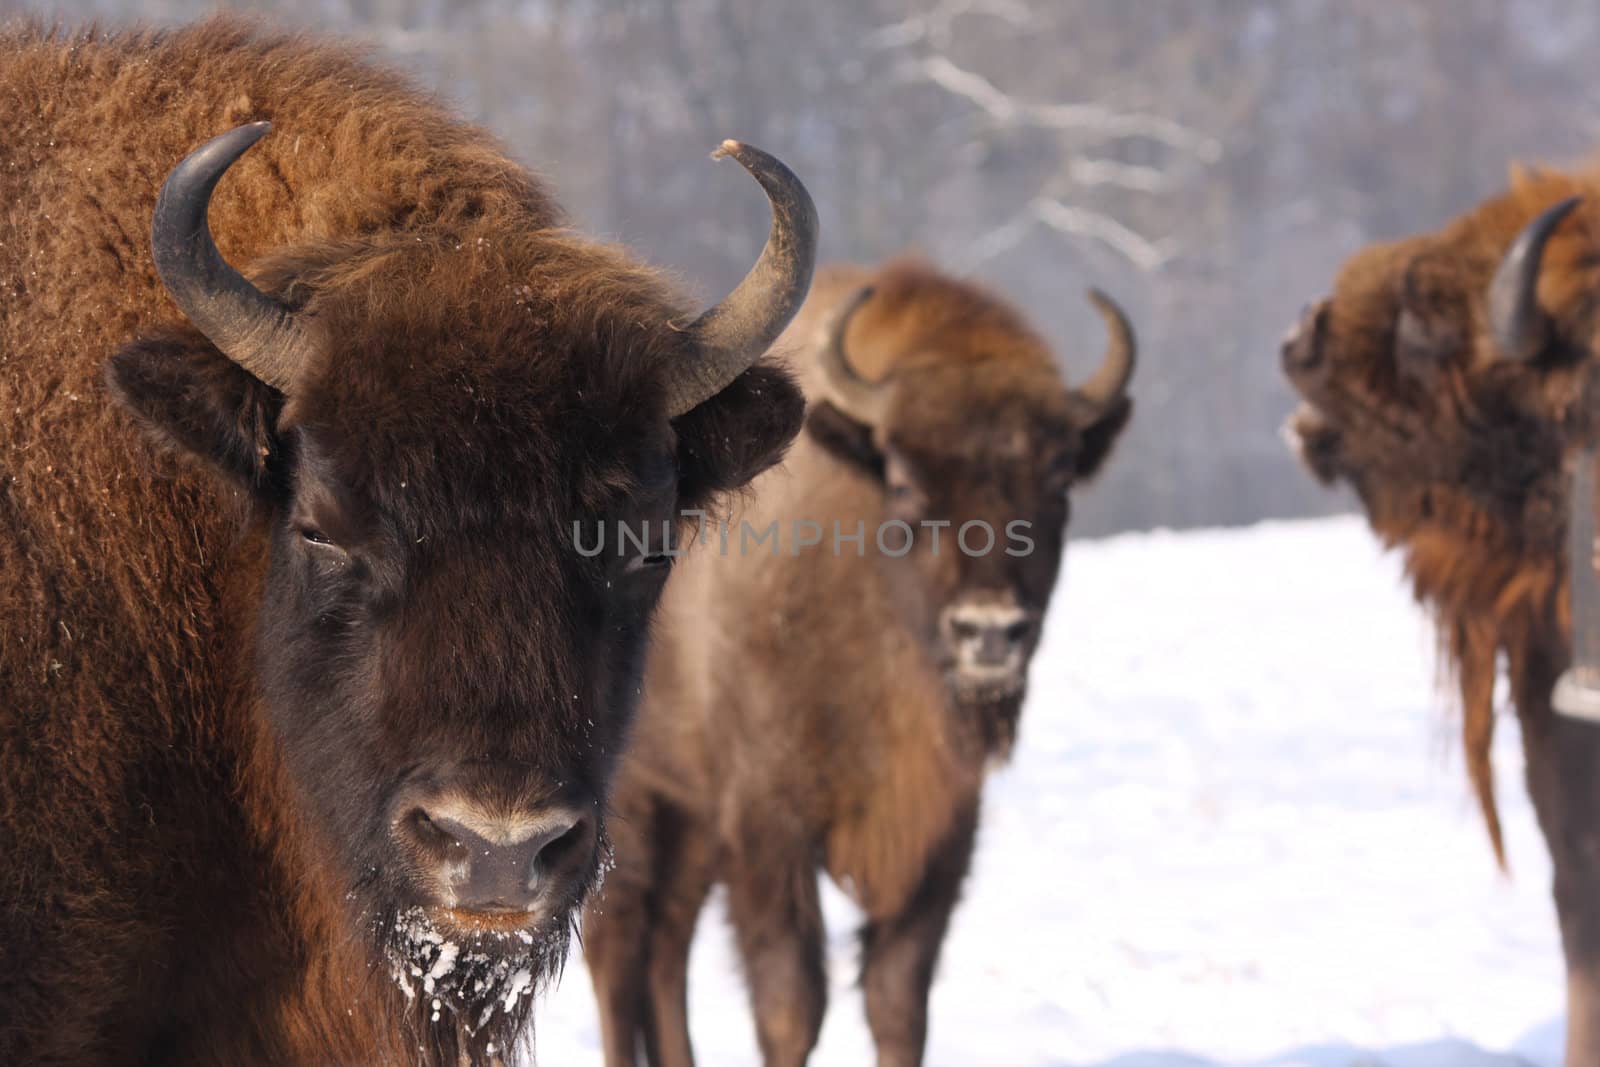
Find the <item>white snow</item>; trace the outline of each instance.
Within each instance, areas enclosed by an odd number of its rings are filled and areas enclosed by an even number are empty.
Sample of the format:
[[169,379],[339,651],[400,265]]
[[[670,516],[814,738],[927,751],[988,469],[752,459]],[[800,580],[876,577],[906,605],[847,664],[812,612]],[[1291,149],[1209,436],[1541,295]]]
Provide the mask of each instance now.
[[[424,988],[427,993],[433,993],[435,983],[452,971],[459,954],[459,946],[453,942],[442,942],[438,955],[424,978]],[[437,1010],[437,1000],[435,1006]]]
[[[1453,703],[1439,685],[1432,632],[1402,585],[1397,558],[1382,554],[1361,520],[1348,517],[1237,530],[1139,534],[1070,545],[1065,579],[1037,661],[1015,761],[990,781],[978,857],[943,956],[931,1003],[930,1067],[1201,1067],[1215,1063],[1267,1067],[1559,1067],[1563,980],[1545,856],[1523,788],[1514,719],[1504,714],[1495,752],[1512,877],[1499,875],[1462,769]],[[757,1063],[751,1023],[719,898],[704,913],[690,973],[692,1026],[700,1063],[709,1066]],[[872,1061],[858,990],[851,904],[828,888],[832,1001],[814,1065],[855,1065]],[[578,957],[536,1011],[539,1063],[599,1063],[591,985]]]
[[512,1010],[518,998],[528,992],[532,985],[532,973],[530,968],[520,968],[512,976],[504,991],[502,1006],[508,1012]]

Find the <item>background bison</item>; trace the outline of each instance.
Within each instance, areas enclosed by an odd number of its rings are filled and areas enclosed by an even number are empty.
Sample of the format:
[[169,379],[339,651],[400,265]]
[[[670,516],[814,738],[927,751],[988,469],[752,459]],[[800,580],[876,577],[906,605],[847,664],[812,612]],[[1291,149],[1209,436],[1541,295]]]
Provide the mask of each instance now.
[[569,921],[604,853],[603,796],[637,692],[647,620],[668,569],[659,553],[583,560],[564,533],[574,519],[662,520],[742,484],[776,460],[799,424],[800,395],[780,371],[750,367],[797,309],[810,279],[815,220],[808,196],[782,164],[749,147],[724,145],[770,193],[776,222],[762,261],[726,301],[699,317],[651,270],[567,232],[543,187],[483,135],[347,52],[218,21],[170,34],[68,35],[13,28],[0,46],[0,688],[0,1061],[10,1064],[478,1062],[497,1058],[528,1014],[530,990],[562,959]]
[[[984,291],[912,261],[877,269],[837,268],[825,273],[792,329],[810,407],[806,431],[783,468],[757,481],[727,540],[685,561],[663,601],[660,639],[649,654],[644,709],[616,787],[616,867],[584,923],[585,946],[600,1004],[607,1063],[631,1065],[641,1045],[653,1064],[688,1064],[685,964],[697,914],[712,883],[724,881],[766,1063],[800,1064],[816,1041],[826,997],[816,871],[822,867],[865,911],[862,978],[868,1019],[881,1064],[920,1063],[926,1036],[926,1001],[937,957],[972,851],[983,779],[1013,746],[1029,663],[1061,564],[1070,489],[1099,469],[1131,413],[1132,331],[1113,303],[1094,293],[1112,336],[1102,367],[1078,389],[1063,386],[1053,355],[1015,310]],[[752,546],[748,535],[776,528],[776,543]]]
[[1490,762],[1497,666],[1504,656],[1527,762],[1527,782],[1555,867],[1555,898],[1568,965],[1568,1064],[1600,1063],[1600,736],[1595,726],[1554,715],[1551,689],[1569,662],[1570,608],[1566,591],[1567,468],[1580,445],[1594,437],[1591,356],[1600,279],[1594,253],[1600,230],[1600,183],[1593,174],[1515,173],[1510,191],[1432,233],[1366,249],[1346,263],[1330,298],[1309,309],[1283,348],[1283,367],[1305,400],[1288,425],[1292,439],[1316,477],[1354,488],[1377,535],[1402,551],[1418,600],[1432,612],[1460,690],[1468,764],[1498,855],[1502,844]]

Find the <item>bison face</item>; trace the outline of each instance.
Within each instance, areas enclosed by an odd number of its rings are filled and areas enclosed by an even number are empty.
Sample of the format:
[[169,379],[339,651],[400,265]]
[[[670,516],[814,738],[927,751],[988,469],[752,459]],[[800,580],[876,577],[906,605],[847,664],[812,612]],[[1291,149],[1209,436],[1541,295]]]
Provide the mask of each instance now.
[[743,161],[769,186],[777,221],[757,277],[695,323],[653,274],[612,251],[552,232],[507,233],[484,220],[450,233],[404,233],[278,254],[257,263],[262,292],[221,261],[204,226],[204,196],[176,249],[211,257],[199,266],[163,259],[162,215],[182,166],[164,191],[154,233],[162,278],[199,327],[159,330],[119,351],[107,373],[113,392],[160,439],[200,458],[249,498],[265,534],[262,573],[219,580],[252,637],[237,678],[269,730],[268,763],[284,768],[294,836],[329,861],[327,874],[430,1024],[500,1046],[525,1014],[532,982],[560,962],[574,910],[602,868],[606,790],[637,700],[649,620],[672,560],[658,549],[586,558],[576,531],[605,523],[657,529],[774,464],[800,426],[801,395],[784,373],[751,365],[803,298],[810,271],[809,201],[780,164],[759,154]]
[[[253,624],[253,652],[240,677],[254,693],[307,830],[330,857],[360,920],[392,954],[402,981],[472,1015],[475,995],[559,961],[573,913],[605,859],[603,801],[637,698],[649,623],[672,558],[654,550],[584,557],[575,531],[603,525],[656,530],[775,462],[800,424],[801,396],[785,375],[760,366],[676,421],[663,411],[660,374],[678,337],[661,308],[657,333],[629,352],[595,346],[622,322],[588,326],[564,341],[528,334],[491,338],[460,322],[453,338],[424,322],[421,304],[397,322],[355,321],[364,302],[325,290],[313,306],[339,353],[307,368],[291,401],[259,384],[195,333],[163,332],[126,347],[111,364],[111,380],[121,399],[166,440],[187,447],[249,495],[266,528],[268,549]],[[538,321],[522,303],[477,310],[482,322]],[[389,263],[390,277],[413,283],[401,261]]]
[[1083,436],[1066,411],[1066,394],[1058,382],[1042,382],[1034,398],[997,398],[977,423],[939,424],[916,415],[919,389],[955,385],[944,373],[931,372],[905,383],[904,404],[873,437],[886,515],[914,533],[905,556],[877,553],[904,625],[922,636],[958,704],[973,705],[1020,700],[1046,607],[1056,582],[1069,512],[1068,490],[1084,470]]
[[1455,436],[1462,428],[1459,386],[1473,361],[1472,299],[1446,267],[1426,298],[1420,291],[1430,258],[1419,242],[1369,249],[1353,259],[1341,273],[1334,296],[1305,311],[1282,345],[1283,371],[1305,399],[1286,425],[1286,434],[1312,474],[1327,485],[1345,481],[1363,495],[1387,478],[1408,470],[1417,474],[1435,466],[1446,480],[1461,451]]
[[1099,469],[1132,411],[1125,390],[1133,363],[1132,333],[1113,304],[1102,303],[1116,338],[1106,362],[1112,370],[1077,391],[1065,388],[1046,352],[1041,358],[1031,337],[1016,345],[1026,356],[985,365],[962,354],[929,354],[902,363],[889,379],[871,384],[855,376],[842,344],[849,319],[872,295],[866,290],[841,307],[830,327],[823,363],[827,399],[812,408],[807,431],[823,448],[873,479],[883,496],[875,556],[904,628],[917,635],[942,673],[956,706],[977,711],[988,749],[1000,755],[1010,750],[1031,657],[1058,574],[1069,513],[1069,490]]
[[[1578,402],[1586,384],[1579,352],[1563,340],[1571,335],[1541,313],[1531,319],[1543,240],[1530,260],[1526,243],[1495,270],[1510,233],[1493,246],[1483,224],[1460,222],[1441,234],[1367,248],[1345,264],[1331,297],[1308,309],[1282,345],[1283,370],[1304,400],[1285,426],[1286,436],[1312,474],[1326,484],[1346,483],[1357,493],[1375,526],[1391,542],[1411,539],[1424,530],[1464,534],[1492,523],[1499,539],[1513,538],[1553,557],[1560,551],[1563,507],[1559,476],[1563,453],[1581,434]],[[1528,300],[1520,312],[1506,293],[1521,284]]]

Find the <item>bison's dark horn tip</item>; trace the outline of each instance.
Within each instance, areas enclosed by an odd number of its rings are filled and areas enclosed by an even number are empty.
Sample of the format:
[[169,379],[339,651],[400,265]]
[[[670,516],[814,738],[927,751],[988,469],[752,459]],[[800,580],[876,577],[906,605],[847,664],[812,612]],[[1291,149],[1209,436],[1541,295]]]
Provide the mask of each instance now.
[[216,140],[225,140],[238,147],[240,152],[252,146],[272,130],[272,125],[270,121],[262,120],[241,125],[219,136]]
[[1546,246],[1563,221],[1579,206],[1584,198],[1575,194],[1545,209],[1519,233],[1495,271],[1488,293],[1489,318],[1495,340],[1503,357],[1524,361],[1532,358],[1550,342],[1555,325],[1553,319],[1538,303],[1537,287]]
[[1585,197],[1580,194],[1575,194],[1558,202],[1548,213],[1549,221],[1549,227],[1552,231],[1571,214],[1577,208],[1584,202]]

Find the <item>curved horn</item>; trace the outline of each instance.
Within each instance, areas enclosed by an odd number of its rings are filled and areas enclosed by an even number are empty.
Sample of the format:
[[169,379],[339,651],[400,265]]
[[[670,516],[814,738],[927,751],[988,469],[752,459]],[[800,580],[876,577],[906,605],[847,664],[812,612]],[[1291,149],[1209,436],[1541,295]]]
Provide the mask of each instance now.
[[1080,396],[1101,408],[1108,407],[1123,396],[1131,379],[1136,362],[1137,346],[1134,332],[1124,312],[1109,296],[1097,289],[1089,289],[1088,296],[1104,319],[1109,335],[1108,347],[1101,364],[1092,377],[1077,390]]
[[1488,309],[1493,336],[1503,357],[1519,361],[1534,358],[1550,342],[1553,321],[1538,304],[1537,284],[1546,244],[1560,223],[1580,203],[1581,197],[1572,196],[1545,210],[1520,233],[1505,255],[1495,273],[1488,293]]
[[883,419],[890,396],[887,380],[870,381],[861,377],[850,362],[845,349],[845,337],[855,312],[872,297],[874,290],[870,285],[857,291],[833,312],[826,327],[826,338],[821,351],[820,367],[823,375],[827,400],[853,419],[870,426],[879,424]]
[[814,203],[802,183],[782,162],[761,150],[728,139],[712,155],[713,160],[731,156],[756,178],[768,195],[773,216],[769,238],[755,266],[725,299],[699,316],[686,330],[694,336],[695,360],[678,370],[666,389],[667,411],[671,417],[681,416],[718,393],[764,355],[799,309],[808,291],[815,263],[818,222]]
[[290,311],[252,285],[220,256],[208,227],[207,214],[211,195],[219,179],[238,158],[271,129],[269,122],[244,125],[211,139],[188,155],[170,172],[161,189],[152,220],[151,235],[155,267],[165,288],[185,315],[223,354],[265,383],[286,392],[311,345],[307,336]]

